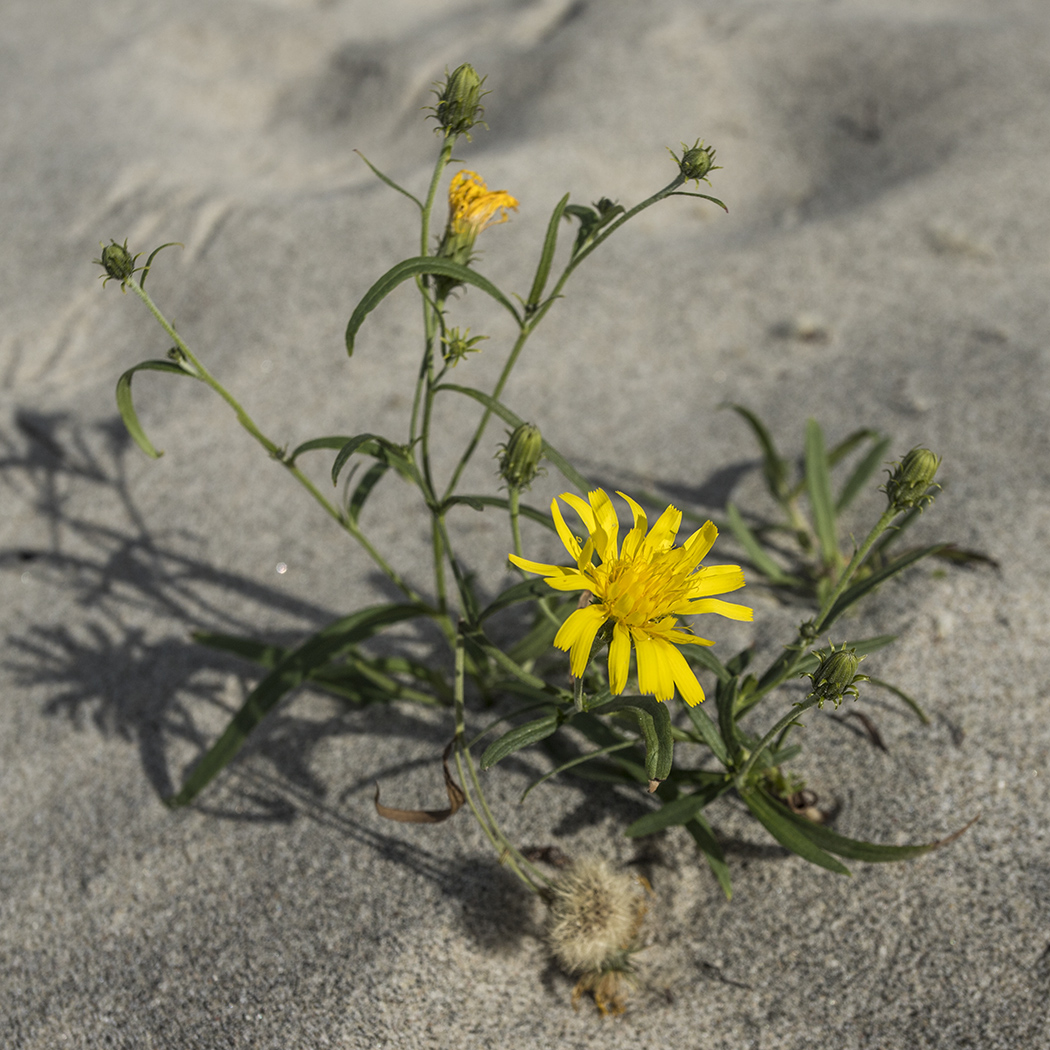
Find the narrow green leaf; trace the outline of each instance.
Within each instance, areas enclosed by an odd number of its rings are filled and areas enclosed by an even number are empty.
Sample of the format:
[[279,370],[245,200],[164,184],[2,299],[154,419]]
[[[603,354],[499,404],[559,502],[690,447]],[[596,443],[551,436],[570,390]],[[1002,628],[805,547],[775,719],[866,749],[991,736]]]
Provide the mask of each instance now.
[[721,737],[730,756],[734,757],[740,754],[744,741],[737,724],[736,700],[738,695],[739,683],[737,678],[731,677],[725,682],[721,682],[717,685],[715,698],[718,716],[718,724]]
[[509,606],[520,602],[545,596],[552,592],[543,579],[533,578],[509,587],[479,614],[479,622],[483,621],[491,615]]
[[[625,738],[605,721],[587,712],[574,714],[571,719],[571,724],[593,743],[601,747],[623,742]],[[580,770],[577,775],[591,779],[622,782],[626,780],[646,784],[650,781],[643,763],[618,754],[609,760],[625,772],[626,776],[601,775],[597,769]],[[633,749],[633,754],[641,757],[637,749]]]
[[284,460],[287,465],[292,466],[300,454],[309,451],[321,449],[330,450],[337,450],[342,448],[348,441],[352,440],[351,436],[340,436],[336,435],[312,439],[305,442],[296,447]]
[[570,194],[567,193],[555,207],[548,225],[539,263],[532,287],[527,300],[527,307],[534,307],[539,303],[548,279],[557,243],[558,227],[569,201]]
[[370,467],[356,487],[347,505],[347,514],[350,521],[355,524],[359,521],[360,514],[371,492],[390,468],[388,463],[382,460],[375,463]]
[[974,821],[946,838],[929,843],[899,846],[880,845],[843,836],[794,812],[788,807],[764,791],[760,791],[763,803],[783,821],[792,826],[817,848],[851,859],[872,863],[880,863],[905,860],[920,856],[944,845],[961,835]]
[[701,810],[726,791],[732,783],[722,775],[717,773],[710,773],[707,778],[710,782],[703,785],[699,790],[665,803],[659,809],[645,815],[631,823],[623,833],[628,837],[641,837],[659,832],[669,827],[683,825],[694,819]]
[[753,532],[747,525],[735,504],[730,500],[726,505],[726,525],[744,549],[745,555],[752,565],[765,575],[771,584],[780,585],[798,582],[794,578],[785,573],[777,563],[766,552]]
[[925,557],[938,553],[948,545],[941,543],[917,549],[907,552],[864,579],[850,587],[839,597],[823,624],[825,630],[829,627],[852,605],[887,579]]
[[[516,428],[524,422],[521,418],[499,401],[487,394],[474,388],[447,383],[434,387],[434,393],[442,391],[451,391],[463,394],[472,398],[488,408],[511,426]],[[544,439],[543,444],[543,456],[553,464],[563,475],[568,480],[582,492],[588,492],[593,486],[553,447]]]
[[408,198],[417,205],[421,212],[424,211],[424,205],[410,192],[399,185],[373,165],[364,155],[360,150],[355,149],[354,151],[380,180],[393,189]]
[[518,803],[523,803],[534,788],[538,787],[547,781],[560,774],[585,763],[604,756],[634,746],[632,741],[622,741],[578,756],[563,763],[531,783],[521,795]]
[[394,467],[404,476],[413,479],[415,478],[415,467],[402,448],[389,440],[370,433],[364,433],[349,439],[341,448],[333,464],[331,474],[334,486],[337,482],[339,474],[352,455],[359,451],[372,456]]
[[156,248],[148,257],[147,261],[140,271],[139,286],[144,290],[145,283],[155,258],[162,250],[172,246],[185,247],[181,242],[168,242]]
[[688,645],[682,651],[688,662],[696,664],[714,673],[720,682],[728,682],[732,676],[710,647],[694,645]]
[[850,871],[834,857],[817,846],[811,838],[781,812],[785,807],[777,807],[769,796],[757,789],[750,789],[741,792],[741,797],[756,818],[776,840],[788,849],[812,863],[839,874],[850,875]]
[[408,619],[430,615],[430,610],[419,604],[392,604],[367,608],[333,622],[291,651],[273,668],[251,692],[217,741],[199,761],[179,792],[165,802],[173,808],[187,805],[239,751],[249,734],[281,699],[308,678],[311,672],[331,660],[334,656],[391,624]]
[[828,567],[835,566],[839,558],[836,522],[831,492],[828,458],[825,452],[823,432],[815,419],[809,419],[806,426],[805,457],[806,487],[813,513],[815,530],[820,543],[823,564]]
[[879,439],[853,470],[841,489],[835,505],[836,514],[840,513],[847,508],[867,484],[873,475],[884,461],[891,444],[891,438]]
[[556,712],[512,729],[492,743],[486,749],[481,758],[480,767],[483,771],[490,768],[509,755],[551,735],[557,730],[563,719],[561,712]]
[[714,722],[708,714],[703,709],[686,705],[686,711],[697,733],[719,761],[725,766],[730,765],[730,756]]
[[901,689],[881,679],[874,677],[870,677],[870,684],[887,690],[893,693],[905,702],[912,710],[924,725],[931,725],[931,720],[919,703]]
[[194,631],[191,636],[197,643],[209,648],[232,654],[271,669],[288,653],[286,648],[249,637],[202,631]]
[[[506,498],[471,494],[450,497],[443,505],[444,509],[458,504],[463,504],[480,511],[489,506],[498,507],[509,511],[510,503]],[[545,512],[525,504],[519,504],[519,512],[522,516],[534,521],[554,531],[554,524],[549,512]]]
[[645,771],[649,782],[666,780],[672,767],[674,742],[671,730],[671,723],[667,705],[649,696],[628,696],[614,698],[590,709],[592,713],[608,715],[622,711],[632,716],[637,722],[645,743],[646,750]]
[[468,267],[445,259],[424,256],[405,260],[395,266],[375,282],[355,308],[348,323],[345,338],[348,355],[352,355],[356,336],[367,315],[392,291],[405,280],[429,274],[451,278],[465,284],[474,285],[489,295],[509,312],[520,327],[522,320],[512,302],[490,281]]
[[733,403],[723,403],[722,407],[730,408],[743,418],[751,428],[759,444],[763,454],[764,474],[769,490],[774,499],[783,504],[787,494],[787,463],[778,453],[772,437],[768,430],[753,412],[741,405]]
[[850,454],[866,440],[879,438],[878,432],[869,428],[859,428],[851,433],[828,451],[827,456],[829,468],[833,468]]
[[692,821],[686,824],[686,828],[692,836],[728,900],[732,900],[732,890],[730,873],[723,850],[717,841],[709,824],[701,814],[697,813]]
[[728,207],[720,200],[710,195],[689,191],[678,190],[667,195],[670,196],[688,196],[706,200],[717,205],[721,208],[728,214]]
[[134,408],[131,391],[132,376],[139,371],[161,371],[194,378],[189,372],[171,361],[159,360],[152,360],[140,363],[123,373],[118,380],[116,388],[116,400],[119,411],[127,431],[139,447],[151,458],[157,459],[164,453],[156,449],[149,440],[140,424]]

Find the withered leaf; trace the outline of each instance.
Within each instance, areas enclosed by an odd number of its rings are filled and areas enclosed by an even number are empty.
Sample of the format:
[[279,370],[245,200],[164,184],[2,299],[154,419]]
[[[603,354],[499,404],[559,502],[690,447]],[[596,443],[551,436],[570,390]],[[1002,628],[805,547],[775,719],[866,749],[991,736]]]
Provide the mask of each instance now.
[[442,757],[445,785],[450,805],[446,810],[423,810],[401,809],[387,806],[379,803],[380,789],[377,782],[375,796],[375,807],[378,814],[387,819],[404,823],[441,823],[453,816],[462,806],[466,799],[466,795],[453,778],[448,765],[448,760],[455,742],[453,739],[447,746]]

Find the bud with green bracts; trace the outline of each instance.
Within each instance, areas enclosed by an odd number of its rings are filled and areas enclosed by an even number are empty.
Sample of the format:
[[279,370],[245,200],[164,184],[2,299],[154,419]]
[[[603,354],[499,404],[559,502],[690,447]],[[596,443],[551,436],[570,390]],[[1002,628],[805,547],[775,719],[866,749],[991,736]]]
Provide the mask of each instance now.
[[434,111],[434,117],[447,136],[465,135],[469,142],[471,129],[482,121],[484,110],[479,101],[486,92],[481,91],[484,81],[470,64],[464,63],[452,73],[446,75],[446,80],[440,91],[434,92],[439,96]]
[[833,645],[828,652],[818,650],[815,654],[822,660],[816,671],[808,675],[814,685],[809,696],[817,699],[817,705],[823,708],[824,702],[831,701],[837,709],[847,692],[856,699],[859,695],[856,686],[858,682],[869,681],[868,676],[856,674],[860,659],[853,648],[836,650]]
[[135,262],[140,255],[132,255],[127,247],[127,239],[121,244],[112,239],[110,245],[104,245],[100,258],[92,261],[102,266],[106,272],[104,284],[111,279],[117,279],[123,286],[135,271]]
[[900,512],[918,507],[921,511],[924,504],[932,501],[934,497],[928,490],[934,485],[934,477],[942,459],[928,449],[917,447],[909,451],[893,472],[884,489],[891,509]]
[[715,152],[714,148],[705,146],[703,142],[698,139],[693,147],[688,147],[682,142],[683,153],[681,159],[672,151],[668,150],[678,163],[681,174],[686,181],[699,181],[705,178],[713,170],[718,170],[714,165]]
[[500,474],[509,487],[516,489],[527,489],[540,471],[539,465],[543,452],[543,442],[540,429],[531,423],[522,423],[510,435],[500,457]]

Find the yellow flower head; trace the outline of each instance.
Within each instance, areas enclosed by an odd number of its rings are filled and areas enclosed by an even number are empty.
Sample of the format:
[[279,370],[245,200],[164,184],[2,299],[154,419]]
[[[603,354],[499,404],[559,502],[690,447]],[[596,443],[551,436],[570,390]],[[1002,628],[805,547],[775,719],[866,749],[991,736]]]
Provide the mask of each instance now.
[[517,210],[519,202],[504,190],[489,191],[484,181],[474,172],[462,170],[453,177],[449,189],[449,213],[448,232],[452,236],[469,240],[471,245],[478,234],[490,226],[508,221],[508,210]]
[[621,547],[618,543],[619,525],[613,503],[603,490],[594,490],[586,501],[568,492],[559,497],[576,510],[588,534],[584,542],[569,532],[556,499],[552,501],[552,516],[560,538],[576,563],[573,568],[545,564],[510,555],[511,562],[526,571],[544,575],[546,583],[556,590],[589,592],[595,601],[573,612],[560,628],[553,645],[569,652],[572,675],[583,676],[596,635],[609,622],[612,626],[608,658],[609,686],[614,695],[626,689],[632,644],[637,658],[639,692],[667,701],[676,689],[690,706],[703,701],[705,695],[693,671],[676,646],[687,644],[712,645],[709,641],[677,626],[678,617],[713,612],[732,619],[751,621],[752,609],[712,597],[744,587],[744,575],[738,566],[700,566],[717,538],[717,529],[709,520],[680,546],[674,546],[682,518],[681,511],[669,505],[649,531],[644,509],[622,492],[618,493],[630,506],[635,520]]

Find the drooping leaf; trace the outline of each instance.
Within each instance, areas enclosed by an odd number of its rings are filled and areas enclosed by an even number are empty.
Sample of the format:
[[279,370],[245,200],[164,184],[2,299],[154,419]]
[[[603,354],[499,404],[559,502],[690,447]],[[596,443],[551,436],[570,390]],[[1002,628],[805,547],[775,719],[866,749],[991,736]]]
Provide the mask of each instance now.
[[292,466],[301,454],[308,451],[324,449],[329,450],[337,450],[342,448],[347,442],[352,440],[351,436],[334,435],[312,439],[300,444],[289,454],[285,458],[285,463]]
[[[444,502],[443,508],[448,508],[459,504],[465,505],[482,512],[486,506],[498,507],[509,511],[510,503],[505,497],[497,497],[471,494],[452,496]],[[529,505],[519,503],[518,511],[523,516],[554,531],[554,525],[550,513],[539,510]]]
[[149,360],[141,363],[124,372],[118,380],[116,388],[116,400],[119,411],[127,431],[142,451],[150,457],[156,459],[163,455],[163,451],[158,451],[149,440],[141,426],[134,408],[131,391],[132,376],[138,371],[158,371],[176,374],[185,377],[195,378],[183,368],[173,362],[164,360]]
[[605,715],[623,712],[632,716],[637,722],[646,746],[645,769],[651,792],[656,783],[667,779],[673,763],[673,751],[674,743],[667,705],[650,696],[620,696],[589,708],[590,712]]
[[367,315],[392,291],[403,282],[411,278],[427,275],[443,276],[462,283],[478,287],[506,309],[520,326],[522,322],[517,310],[511,301],[489,280],[470,268],[447,259],[425,256],[405,260],[393,267],[373,284],[355,308],[348,323],[345,338],[348,355],[352,355],[356,336]]
[[350,521],[355,524],[359,521],[361,512],[371,492],[390,468],[389,462],[381,460],[372,465],[355,488],[347,505],[347,514]]

